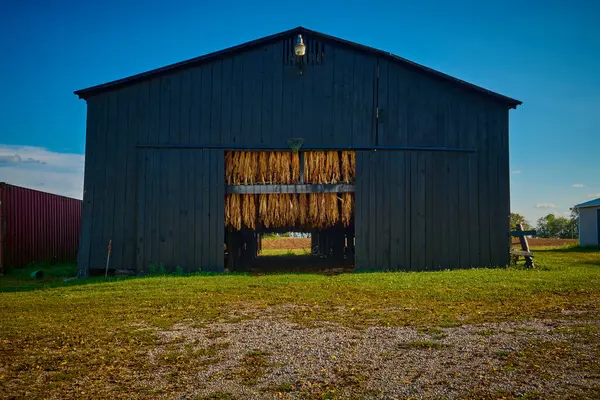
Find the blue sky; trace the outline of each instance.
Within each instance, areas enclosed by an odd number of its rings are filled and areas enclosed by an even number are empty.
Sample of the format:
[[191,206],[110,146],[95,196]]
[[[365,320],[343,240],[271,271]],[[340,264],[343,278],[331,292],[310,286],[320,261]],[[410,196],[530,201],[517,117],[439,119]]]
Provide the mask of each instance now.
[[81,197],[86,110],[84,101],[78,100],[72,91],[169,64],[301,25],[305,27],[385,50],[449,74],[523,101],[524,105],[511,112],[511,168],[512,210],[525,215],[532,222],[549,212],[564,213],[574,204],[600,195],[600,26],[600,3],[576,1],[418,2],[335,1],[329,2],[200,2],[154,1],[134,2],[107,0],[101,2],[63,1],[51,2],[21,1],[3,5],[0,19],[0,180],[74,196]]

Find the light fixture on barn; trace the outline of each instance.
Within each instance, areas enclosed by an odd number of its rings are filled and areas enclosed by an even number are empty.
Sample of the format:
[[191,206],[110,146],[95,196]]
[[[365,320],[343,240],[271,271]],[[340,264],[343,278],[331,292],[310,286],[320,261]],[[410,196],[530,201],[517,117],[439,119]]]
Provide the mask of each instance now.
[[304,56],[306,51],[306,47],[305,45],[301,34],[298,34],[295,47],[295,54],[298,56],[302,57]]
[[299,68],[299,74],[303,76],[303,64],[304,56],[306,52],[306,46],[304,43],[303,37],[299,33],[296,39],[296,43],[294,48],[297,59],[297,63]]

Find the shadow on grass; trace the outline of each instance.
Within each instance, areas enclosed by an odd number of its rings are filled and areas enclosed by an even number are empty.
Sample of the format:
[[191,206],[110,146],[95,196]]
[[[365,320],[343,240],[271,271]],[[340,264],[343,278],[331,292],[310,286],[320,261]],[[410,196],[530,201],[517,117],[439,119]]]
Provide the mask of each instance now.
[[554,247],[532,248],[531,250],[534,254],[539,252],[540,253],[552,252],[553,253],[596,253],[600,252],[600,249],[597,247],[588,247],[571,246],[567,247]]
[[[94,276],[82,279],[77,279],[77,268],[75,264],[63,264],[57,265],[41,264],[37,264],[23,268],[12,268],[6,271],[5,275],[0,277],[0,293],[7,292],[24,292],[57,288],[119,282],[127,280],[138,279],[161,277],[173,277],[171,278],[201,276],[205,277],[226,275],[225,273],[207,272],[186,273],[178,274],[174,273],[168,274],[151,274],[139,276],[109,276],[107,279],[102,276]],[[39,270],[44,272],[44,279],[35,279],[30,277],[31,273]]]

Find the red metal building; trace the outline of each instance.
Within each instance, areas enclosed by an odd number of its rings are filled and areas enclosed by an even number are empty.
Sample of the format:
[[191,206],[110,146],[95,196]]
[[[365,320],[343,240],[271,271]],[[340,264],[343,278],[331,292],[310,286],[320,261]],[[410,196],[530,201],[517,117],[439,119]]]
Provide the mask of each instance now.
[[3,183],[0,183],[0,273],[6,267],[20,267],[39,262],[62,262],[75,261],[77,256],[81,216],[82,201],[75,199]]

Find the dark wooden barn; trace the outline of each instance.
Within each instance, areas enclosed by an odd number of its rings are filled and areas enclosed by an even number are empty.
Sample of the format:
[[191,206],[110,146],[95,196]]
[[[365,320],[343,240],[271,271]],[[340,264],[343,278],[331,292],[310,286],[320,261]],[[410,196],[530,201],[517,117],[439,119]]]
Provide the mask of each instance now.
[[[152,263],[193,270],[224,271],[224,199],[227,189],[223,176],[225,150],[289,150],[289,138],[304,138],[302,150],[356,150],[356,172],[354,217],[356,270],[423,270],[507,265],[509,258],[509,110],[522,103],[391,54],[299,27],[285,32],[141,74],[74,92],[87,102],[86,162],[81,235],[78,263],[81,277],[105,268],[108,242],[112,241],[110,268],[146,272]],[[295,55],[294,46],[300,33],[307,48],[302,58]]]

